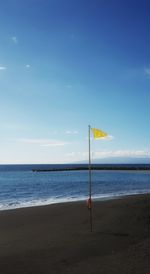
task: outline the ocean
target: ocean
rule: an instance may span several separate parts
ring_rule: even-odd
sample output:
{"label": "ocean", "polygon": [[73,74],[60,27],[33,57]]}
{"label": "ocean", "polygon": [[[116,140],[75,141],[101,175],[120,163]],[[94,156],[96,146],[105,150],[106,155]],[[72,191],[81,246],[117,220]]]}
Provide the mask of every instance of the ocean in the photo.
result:
{"label": "ocean", "polygon": [[[88,182],[88,170],[72,171],[63,171],[41,172],[33,172],[34,169],[43,169],[63,167],[67,167],[70,165],[0,165],[0,210],[4,210],[18,208],[43,205],[55,203],[84,200],[88,198],[89,187]],[[96,200],[110,199],[126,195],[150,193],[150,171],[114,170],[94,170],[92,173],[92,197]]]}

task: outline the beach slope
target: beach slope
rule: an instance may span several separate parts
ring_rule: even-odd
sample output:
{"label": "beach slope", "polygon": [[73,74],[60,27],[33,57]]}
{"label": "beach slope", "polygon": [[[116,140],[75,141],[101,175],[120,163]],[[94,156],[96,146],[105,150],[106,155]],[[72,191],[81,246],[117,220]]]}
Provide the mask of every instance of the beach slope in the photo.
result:
{"label": "beach slope", "polygon": [[112,200],[99,202],[95,202],[93,206],[93,233],[90,232],[89,215],[85,202],[80,202],[68,203],[4,211],[0,211],[0,273],[4,274],[6,273],[17,274],[25,273],[36,274],[41,273],[59,274],[63,273],[82,274],[86,273],[91,274],[99,274],[103,273],[110,274],[131,274],[146,274],[150,273],[150,195],[138,195]]}

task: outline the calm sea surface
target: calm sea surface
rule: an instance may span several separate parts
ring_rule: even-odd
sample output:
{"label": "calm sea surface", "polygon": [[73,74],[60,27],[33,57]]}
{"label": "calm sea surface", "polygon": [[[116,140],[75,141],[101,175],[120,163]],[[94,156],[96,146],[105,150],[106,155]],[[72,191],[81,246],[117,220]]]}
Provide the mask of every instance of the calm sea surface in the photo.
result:
{"label": "calm sea surface", "polygon": [[[88,195],[88,171],[78,171],[44,172],[34,172],[31,170],[36,168],[43,169],[55,167],[56,169],[59,165],[0,165],[0,210],[32,206],[43,205],[47,204],[81,200],[87,199]],[[94,199],[107,199],[114,198],[119,196],[143,193],[150,193],[150,171],[92,171],[92,195]],[[64,168],[64,165],[60,166]]]}

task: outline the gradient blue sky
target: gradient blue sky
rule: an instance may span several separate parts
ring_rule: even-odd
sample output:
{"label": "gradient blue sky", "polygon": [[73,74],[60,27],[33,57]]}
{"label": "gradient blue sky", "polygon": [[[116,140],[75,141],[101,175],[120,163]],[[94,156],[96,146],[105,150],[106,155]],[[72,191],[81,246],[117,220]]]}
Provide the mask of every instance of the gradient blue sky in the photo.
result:
{"label": "gradient blue sky", "polygon": [[92,141],[93,158],[99,158],[112,157],[122,156],[131,157],[150,157],[150,36],[149,32],[150,20],[150,1],[127,0],[123,1],[117,0],[25,0],[0,0],[0,163],[63,163],[74,162],[87,159],[88,155],[88,125],[99,128],[113,136],[110,140]]}

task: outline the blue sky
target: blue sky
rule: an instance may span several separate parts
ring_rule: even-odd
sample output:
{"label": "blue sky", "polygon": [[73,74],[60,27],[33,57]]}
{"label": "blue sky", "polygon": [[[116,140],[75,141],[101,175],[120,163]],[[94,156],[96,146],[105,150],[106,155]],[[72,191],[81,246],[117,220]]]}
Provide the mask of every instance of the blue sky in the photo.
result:
{"label": "blue sky", "polygon": [[103,158],[105,163],[105,157],[117,157],[150,157],[150,106],[150,37],[149,33],[150,19],[150,1],[146,1],[84,0],[25,0],[6,0],[1,2],[0,15],[0,163],[66,163],[84,160],[88,158],[88,125],[102,129],[113,137],[108,140],[92,141],[92,158]]}

